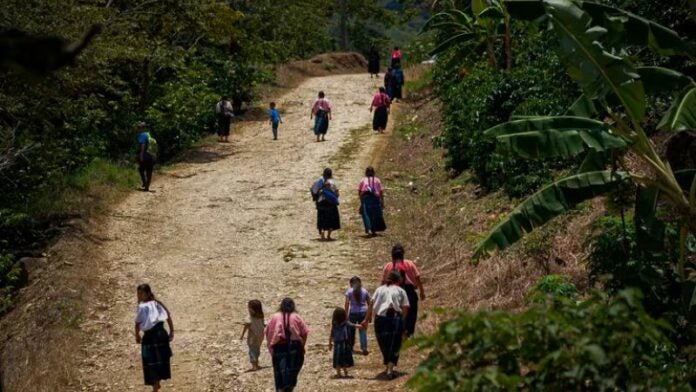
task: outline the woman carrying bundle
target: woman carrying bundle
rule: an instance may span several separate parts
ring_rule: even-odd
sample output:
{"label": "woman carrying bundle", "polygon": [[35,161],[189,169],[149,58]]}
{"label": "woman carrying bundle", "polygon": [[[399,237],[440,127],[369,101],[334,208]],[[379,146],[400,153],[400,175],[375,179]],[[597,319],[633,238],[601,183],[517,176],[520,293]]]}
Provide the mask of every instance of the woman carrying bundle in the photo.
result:
{"label": "woman carrying bundle", "polygon": [[387,126],[389,113],[390,111],[391,100],[384,87],[380,87],[378,92],[374,96],[369,110],[371,114],[374,108],[373,125],[373,131],[381,133],[384,133]]}
{"label": "woman carrying bundle", "polygon": [[365,176],[361,181],[358,189],[361,202],[360,210],[366,234],[374,236],[379,232],[386,231],[386,224],[383,217],[384,199],[384,190],[382,185],[380,179],[376,177],[374,168],[371,166],[365,170]]}

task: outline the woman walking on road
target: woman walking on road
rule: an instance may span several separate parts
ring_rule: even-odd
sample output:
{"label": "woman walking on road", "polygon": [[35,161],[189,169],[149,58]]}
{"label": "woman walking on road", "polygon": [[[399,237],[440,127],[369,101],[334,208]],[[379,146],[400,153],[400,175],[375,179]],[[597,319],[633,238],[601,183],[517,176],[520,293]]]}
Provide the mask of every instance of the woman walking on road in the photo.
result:
{"label": "woman walking on road", "polygon": [[309,331],[303,319],[297,314],[294,301],[290,298],[286,298],[281,301],[279,311],[273,315],[266,326],[265,333],[268,347],[271,354],[274,372],[275,388],[276,392],[292,392],[297,384],[298,376],[304,364],[305,348]]}
{"label": "woman walking on road", "polygon": [[312,185],[311,190],[312,197],[316,204],[317,214],[317,227],[321,240],[332,240],[331,236],[332,232],[341,228],[340,221],[340,216],[338,208],[339,202],[339,189],[332,175],[332,170],[329,168],[325,168],[322,176]]}
{"label": "woman walking on road", "polygon": [[[412,260],[404,259],[405,251],[401,244],[395,244],[392,249],[392,261],[385,265],[383,271],[383,280],[386,280],[392,272],[396,271],[403,275],[403,279],[402,286],[407,294],[410,306],[410,310],[405,320],[405,332],[408,337],[412,336],[415,332],[415,328],[417,320],[419,300],[425,300],[425,293],[420,277],[421,275],[416,265]],[[416,288],[418,289],[420,296],[416,293]]]}
{"label": "woman walking on road", "polygon": [[373,125],[373,131],[381,133],[384,133],[387,126],[390,109],[391,101],[390,97],[388,96],[384,87],[380,87],[378,92],[374,96],[369,110],[371,114],[374,108]]}
{"label": "woman walking on road", "polygon": [[227,96],[223,96],[220,101],[216,105],[215,110],[218,123],[218,142],[229,142],[230,129],[232,118],[234,117],[232,104]]}
{"label": "woman walking on road", "polygon": [[[174,339],[174,327],[170,312],[161,302],[157,300],[148,284],[141,284],[137,288],[138,307],[135,322],[135,337],[136,343],[141,344],[141,354],[145,385],[152,386],[154,392],[159,391],[161,387],[160,382],[171,378],[170,360],[172,353],[169,343]],[[169,328],[169,334],[164,327],[165,320]],[[140,331],[144,332],[142,337]]]}
{"label": "woman walking on road", "polygon": [[360,211],[363,221],[366,234],[373,236],[377,235],[377,232],[382,232],[386,230],[386,226],[383,215],[384,201],[384,190],[382,185],[380,179],[376,177],[374,168],[371,166],[365,170],[365,176],[361,181],[358,188],[359,196],[361,202]]}
{"label": "woman walking on road", "polygon": [[373,303],[368,312],[368,316],[374,315],[375,332],[383,358],[383,363],[386,367],[386,376],[389,380],[395,378],[394,367],[398,365],[399,355],[404,335],[404,318],[409,314],[409,306],[408,297],[406,293],[399,285],[401,278],[399,272],[394,271],[388,275],[383,285],[376,289],[373,299]]}
{"label": "woman walking on road", "polygon": [[380,58],[378,52],[373,47],[368,56],[368,72],[372,80],[373,77],[379,77],[380,67]]}
{"label": "woman walking on road", "polygon": [[392,73],[392,87],[393,91],[390,95],[393,101],[403,99],[403,86],[405,83],[405,77],[403,71],[398,65],[393,68]]}
{"label": "woman walking on road", "polygon": [[391,100],[393,100],[394,96],[395,81],[393,72],[393,68],[389,67],[386,72],[384,78],[384,87],[386,92]]}
{"label": "woman walking on road", "polygon": [[[349,321],[356,324],[362,324],[368,322],[367,311],[372,301],[369,292],[362,287],[361,279],[357,276],[350,278],[350,284],[351,288],[346,291],[344,309],[348,316]],[[367,334],[365,329],[361,329],[359,332],[360,348],[363,355],[368,355],[367,344]],[[348,345],[352,351],[355,343],[355,329],[348,330],[349,335]]]}
{"label": "woman walking on road", "polygon": [[332,107],[330,101],[325,98],[325,93],[321,90],[318,94],[318,98],[314,103],[311,111],[310,118],[315,120],[314,128],[314,132],[316,136],[316,142],[325,141],[325,136],[328,131],[329,123],[332,119]]}

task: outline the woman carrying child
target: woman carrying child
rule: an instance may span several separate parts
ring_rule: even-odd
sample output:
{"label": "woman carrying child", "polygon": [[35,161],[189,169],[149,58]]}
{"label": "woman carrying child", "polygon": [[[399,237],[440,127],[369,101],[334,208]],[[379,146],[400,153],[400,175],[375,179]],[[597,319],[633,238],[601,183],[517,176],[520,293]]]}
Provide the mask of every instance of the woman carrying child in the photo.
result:
{"label": "woman carrying child", "polygon": [[353,323],[349,321],[345,309],[337,307],[333,312],[332,321],[332,328],[329,340],[329,350],[333,350],[333,368],[337,371],[336,378],[348,378],[348,368],[353,367],[354,363],[352,348],[349,344],[349,330],[360,329],[364,329],[363,325]]}
{"label": "woman carrying child", "polygon": [[330,119],[332,121],[332,107],[330,101],[325,98],[325,93],[321,90],[318,94],[318,98],[313,104],[310,115],[310,119],[315,119],[314,130],[317,142],[321,141],[325,141],[325,136],[328,131]]}
{"label": "woman carrying child", "polygon": [[[350,284],[351,288],[346,291],[345,298],[344,311],[348,314],[348,318],[351,323],[361,324],[365,324],[369,321],[367,318],[367,312],[368,308],[371,303],[371,298],[369,292],[363,288],[360,277],[355,276],[350,279]],[[359,331],[360,348],[363,355],[368,355],[367,344],[367,331],[361,328]],[[348,331],[349,338],[348,345],[352,351],[354,347],[356,330],[351,328]]]}
{"label": "woman carrying child", "polygon": [[383,212],[384,206],[384,190],[380,179],[376,177],[374,168],[370,165],[365,172],[365,176],[361,181],[358,188],[359,196],[361,202],[360,213],[363,220],[365,231],[367,235],[373,236],[377,235],[377,232],[382,232],[386,230],[386,225]]}
{"label": "woman carrying child", "polygon": [[245,323],[244,328],[241,335],[240,340],[244,338],[245,333],[248,331],[247,339],[247,343],[249,351],[249,356],[252,367],[249,371],[256,371],[260,369],[259,363],[260,349],[263,341],[265,324],[264,323],[264,316],[261,302],[258,300],[251,300],[248,302],[249,322]]}

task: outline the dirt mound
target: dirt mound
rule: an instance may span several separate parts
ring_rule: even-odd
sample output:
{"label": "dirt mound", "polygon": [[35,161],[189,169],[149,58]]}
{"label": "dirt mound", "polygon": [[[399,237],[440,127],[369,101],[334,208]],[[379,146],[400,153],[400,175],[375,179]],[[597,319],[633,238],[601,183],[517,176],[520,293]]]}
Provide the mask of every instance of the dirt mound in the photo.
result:
{"label": "dirt mound", "polygon": [[281,66],[276,70],[277,80],[277,84],[284,87],[290,87],[294,86],[306,78],[342,74],[349,74],[362,72],[366,72],[367,65],[367,61],[363,55],[353,52],[348,53],[329,53],[319,55],[307,60],[299,60],[288,63]]}

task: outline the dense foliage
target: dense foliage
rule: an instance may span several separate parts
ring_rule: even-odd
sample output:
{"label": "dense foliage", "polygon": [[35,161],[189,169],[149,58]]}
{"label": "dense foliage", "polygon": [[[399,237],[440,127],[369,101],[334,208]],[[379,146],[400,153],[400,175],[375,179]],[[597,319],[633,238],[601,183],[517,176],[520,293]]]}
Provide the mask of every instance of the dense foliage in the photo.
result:
{"label": "dense foliage", "polygon": [[512,197],[523,196],[537,189],[552,178],[552,169],[563,163],[552,160],[534,161],[522,159],[496,148],[495,140],[483,134],[483,130],[515,116],[563,114],[577,96],[577,90],[565,73],[556,55],[549,47],[548,33],[518,25],[520,38],[515,41],[516,64],[508,73],[490,67],[485,56],[470,59],[471,64],[462,68],[448,59],[447,55],[437,64],[435,82],[443,104],[443,118],[444,126],[442,135],[438,140],[439,145],[447,149],[447,165],[457,173],[470,168],[480,185],[490,191],[502,188]]}
{"label": "dense foliage", "polygon": [[477,313],[460,312],[455,318],[442,324],[435,335],[417,339],[416,346],[429,352],[427,358],[419,367],[410,384],[420,391],[538,391],[543,390],[564,391],[686,391],[693,390],[693,366],[685,359],[681,359],[675,346],[667,337],[671,329],[667,323],[653,319],[642,308],[639,291],[625,290],[610,298],[598,292],[581,301],[555,296],[520,313],[482,311]]}

